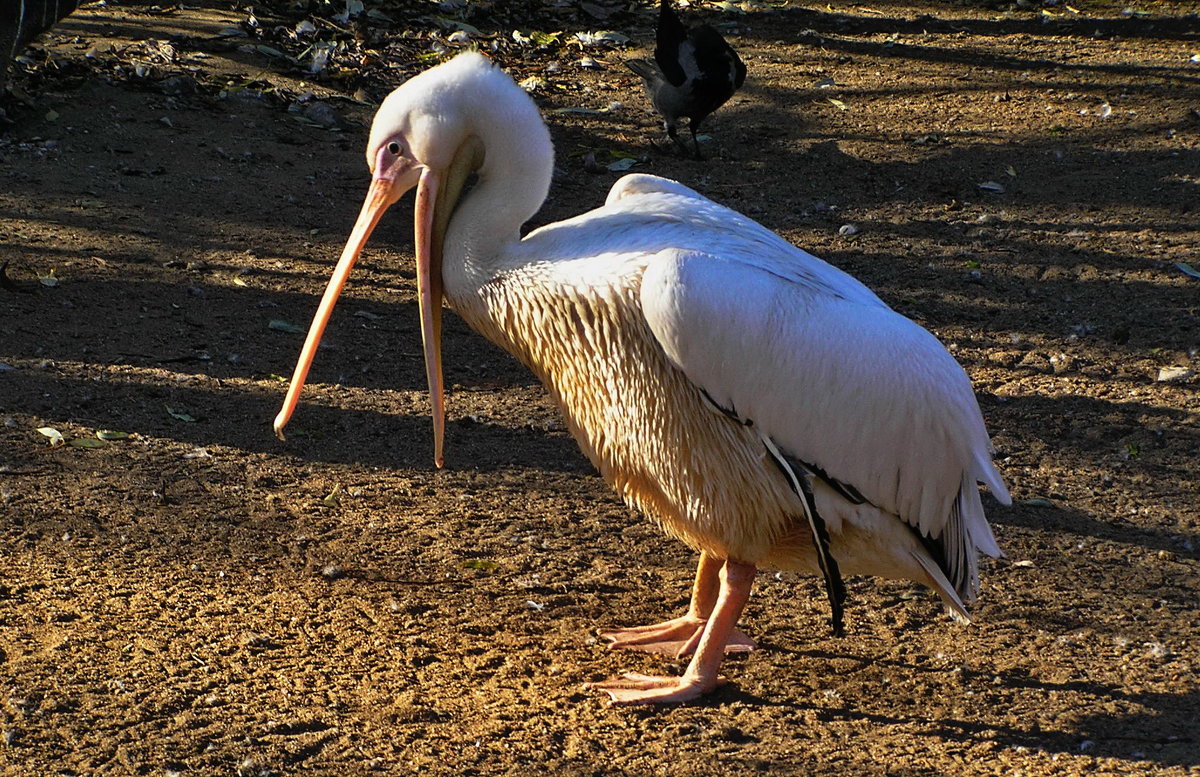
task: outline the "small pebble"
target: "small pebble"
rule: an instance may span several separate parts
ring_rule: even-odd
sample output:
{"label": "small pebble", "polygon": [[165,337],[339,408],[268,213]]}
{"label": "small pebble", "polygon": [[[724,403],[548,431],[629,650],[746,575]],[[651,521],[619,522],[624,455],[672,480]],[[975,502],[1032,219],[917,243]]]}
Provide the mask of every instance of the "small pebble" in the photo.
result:
{"label": "small pebble", "polygon": [[582,163],[585,171],[596,174],[605,172],[606,168],[598,163],[593,152],[589,152],[583,156]]}
{"label": "small pebble", "polygon": [[844,236],[852,236],[857,234],[860,232],[860,228],[852,224],[844,224],[839,228],[838,233]]}
{"label": "small pebble", "polygon": [[323,127],[330,128],[338,128],[344,125],[343,119],[334,109],[327,104],[322,102],[313,102],[304,107],[302,114],[305,118]]}
{"label": "small pebble", "polygon": [[159,87],[163,94],[170,96],[188,96],[193,94],[197,91],[198,85],[195,79],[190,76],[175,76],[166,79],[159,83]]}

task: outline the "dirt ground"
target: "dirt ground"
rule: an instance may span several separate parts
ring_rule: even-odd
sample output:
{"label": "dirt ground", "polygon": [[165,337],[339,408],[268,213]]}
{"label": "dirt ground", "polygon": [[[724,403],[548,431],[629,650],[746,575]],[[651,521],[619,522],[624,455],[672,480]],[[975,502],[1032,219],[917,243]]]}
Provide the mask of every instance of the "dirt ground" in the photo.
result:
{"label": "dirt ground", "polygon": [[[352,32],[323,12],[200,0],[176,7],[93,3],[54,28],[16,68],[0,156],[0,414],[0,775],[562,774],[567,775],[1200,775],[1200,395],[1200,277],[1200,104],[1200,19],[1186,3],[794,4],[689,11],[720,24],[750,67],[746,88],[709,121],[705,163],[652,147],[662,131],[622,58],[647,52],[655,15],[649,7],[548,3],[519,23],[562,37],[518,47],[503,3],[474,10],[475,35],[400,4],[393,44],[369,23]],[[579,453],[538,384],[523,368],[451,317],[447,323],[448,468],[434,470],[405,203],[381,226],[339,307],[286,444],[270,431],[306,325],[366,190],[365,131],[374,99],[431,62],[431,45],[474,37],[534,88],[558,147],[558,175],[540,224],[599,205],[620,164],[681,180],[850,272],[940,337],[972,376],[1015,506],[986,505],[1008,558],[987,563],[975,624],[954,625],[925,590],[890,581],[852,579],[845,639],[831,636],[817,579],[762,571],[742,624],[762,649],[725,664],[732,683],[702,702],[673,708],[611,708],[581,685],[625,671],[678,670],[671,660],[609,651],[591,636],[596,627],[658,621],[685,608],[695,556],[623,506]],[[343,41],[328,72],[314,73],[295,25],[306,19]],[[606,28],[634,38],[625,48],[562,41]]]}

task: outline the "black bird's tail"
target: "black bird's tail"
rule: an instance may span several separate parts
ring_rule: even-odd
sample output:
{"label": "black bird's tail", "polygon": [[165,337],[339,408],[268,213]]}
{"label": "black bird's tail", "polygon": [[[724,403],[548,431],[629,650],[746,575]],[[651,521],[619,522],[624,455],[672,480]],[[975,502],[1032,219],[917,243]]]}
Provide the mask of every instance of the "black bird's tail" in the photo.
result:
{"label": "black bird's tail", "polygon": [[648,82],[653,82],[662,79],[662,74],[657,64],[650,60],[640,58],[624,60],[624,64],[633,72]]}
{"label": "black bird's tail", "polygon": [[672,0],[661,0],[657,34],[660,44],[665,36],[668,41],[681,41],[686,38],[686,29],[681,20],[671,5]]}
{"label": "black bird's tail", "polygon": [[680,48],[688,38],[688,32],[682,21],[671,6],[671,0],[661,0],[659,19],[656,34],[656,43],[654,58],[666,80],[676,86],[682,85],[686,77],[679,60]]}

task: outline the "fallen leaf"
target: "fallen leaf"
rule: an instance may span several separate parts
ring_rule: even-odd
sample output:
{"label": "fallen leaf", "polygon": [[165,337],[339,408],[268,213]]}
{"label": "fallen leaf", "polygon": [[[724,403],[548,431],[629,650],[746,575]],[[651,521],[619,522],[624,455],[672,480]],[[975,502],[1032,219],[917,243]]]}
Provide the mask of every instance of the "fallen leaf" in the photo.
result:
{"label": "fallen leaf", "polygon": [[329,494],[322,499],[322,504],[328,507],[335,507],[339,506],[341,501],[340,490],[340,484],[335,484],[335,485]]}
{"label": "fallen leaf", "polygon": [[490,572],[499,568],[501,566],[497,562],[481,559],[470,559],[462,562],[461,567],[469,569],[475,569]]}
{"label": "fallen leaf", "polygon": [[619,32],[608,30],[593,33],[581,32],[575,34],[575,38],[585,45],[594,45],[604,43],[619,45],[624,45],[631,42],[631,38]]}
{"label": "fallen leaf", "polygon": [[539,76],[530,76],[520,81],[518,85],[525,91],[528,92],[534,92],[545,87],[547,83],[545,79]]}
{"label": "fallen leaf", "polygon": [[1180,382],[1189,379],[1194,373],[1186,367],[1176,366],[1160,368],[1156,380],[1158,382]]}
{"label": "fallen leaf", "polygon": [[840,110],[848,110],[848,106],[844,102],[834,98],[827,98],[827,101],[832,105]]}
{"label": "fallen leaf", "polygon": [[109,444],[103,440],[92,437],[71,439],[67,444],[71,447],[92,449],[105,447]]}
{"label": "fallen leaf", "polygon": [[372,321],[380,321],[383,317],[368,311],[362,310],[354,312],[353,316],[363,318]]}
{"label": "fallen leaf", "polygon": [[1023,505],[1046,508],[1050,508],[1054,506],[1050,500],[1043,498],[1032,498],[1022,502]]}
{"label": "fallen leaf", "polygon": [[96,432],[96,437],[101,440],[111,441],[112,440],[123,440],[128,438],[129,434],[123,431],[107,430],[100,430]]}
{"label": "fallen leaf", "polygon": [[1200,279],[1200,272],[1187,263],[1181,262],[1174,264],[1178,269],[1187,275],[1194,278]]}
{"label": "fallen leaf", "polygon": [[623,172],[627,171],[637,164],[637,160],[632,158],[622,158],[609,164],[606,168],[610,171],[617,172]]}
{"label": "fallen leaf", "polygon": [[547,47],[558,42],[561,33],[557,32],[553,33],[549,33],[533,30],[535,31],[525,32],[521,30],[514,30],[512,33],[513,40],[522,45],[528,45],[532,44],[541,47]]}
{"label": "fallen leaf", "polygon": [[978,184],[978,188],[982,190],[991,192],[1002,193],[1005,191],[1005,187],[1000,183],[993,181],[985,181],[985,182]]}
{"label": "fallen leaf", "polygon": [[263,54],[275,58],[287,58],[287,55],[281,51],[272,47],[261,44],[257,44],[252,48]]}
{"label": "fallen leaf", "polygon": [[1013,563],[1013,567],[1030,568],[1035,566],[1034,562],[1030,560],[1021,560]]}
{"label": "fallen leaf", "polygon": [[433,16],[428,18],[444,28],[452,29],[468,33],[475,36],[482,36],[481,31],[477,28],[464,22],[447,17],[441,16]]}
{"label": "fallen leaf", "polygon": [[305,331],[303,328],[282,320],[275,319],[270,321],[267,327],[272,330],[295,334],[302,333]]}
{"label": "fallen leaf", "polygon": [[188,423],[195,423],[197,419],[185,412],[177,411],[169,406],[164,406],[169,415],[178,420]]}
{"label": "fallen leaf", "polygon": [[37,431],[50,439],[52,446],[60,445],[64,443],[64,438],[60,431],[51,427],[41,427],[37,429]]}
{"label": "fallen leaf", "polygon": [[605,113],[605,111],[596,109],[590,109],[579,107],[566,107],[564,108],[551,109],[550,113],[559,114],[575,114],[598,115]]}

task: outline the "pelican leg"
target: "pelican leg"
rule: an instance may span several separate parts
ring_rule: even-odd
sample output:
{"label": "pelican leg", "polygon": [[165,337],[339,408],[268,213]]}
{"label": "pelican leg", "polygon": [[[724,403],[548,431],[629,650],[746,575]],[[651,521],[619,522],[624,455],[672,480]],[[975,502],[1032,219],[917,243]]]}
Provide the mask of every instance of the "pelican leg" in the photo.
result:
{"label": "pelican leg", "polygon": [[[674,657],[683,657],[694,652],[718,598],[720,582],[718,577],[724,561],[703,552],[698,564],[688,611],[685,615],[652,625],[597,631],[598,636],[608,641],[610,649],[628,649]],[[735,627],[727,639],[725,653],[741,653],[753,650],[756,643]]]}
{"label": "pelican leg", "polygon": [[703,630],[695,654],[681,677],[661,677],[627,673],[611,680],[589,684],[585,687],[607,693],[613,705],[627,705],[649,703],[678,703],[697,699],[728,681],[717,673],[724,655],[726,644],[749,597],[756,570],[754,565],[727,560],[721,569],[719,596]]}

